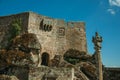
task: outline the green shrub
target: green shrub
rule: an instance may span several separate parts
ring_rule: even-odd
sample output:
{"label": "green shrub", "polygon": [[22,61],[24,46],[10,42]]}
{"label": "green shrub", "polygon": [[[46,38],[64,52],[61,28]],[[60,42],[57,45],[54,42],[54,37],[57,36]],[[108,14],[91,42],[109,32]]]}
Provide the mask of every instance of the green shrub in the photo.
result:
{"label": "green shrub", "polygon": [[20,19],[16,19],[12,22],[11,29],[11,33],[13,36],[14,37],[20,34],[21,30],[21,17]]}
{"label": "green shrub", "polygon": [[17,19],[14,19],[11,24],[10,27],[11,27],[9,33],[10,31],[11,36],[10,34],[9,42],[10,41],[17,36],[20,35],[21,29],[22,31],[21,27],[22,25],[21,18]]}
{"label": "green shrub", "polygon": [[70,57],[67,57],[63,59],[67,60],[66,61],[70,63],[75,65],[77,63],[80,61],[79,59]]}

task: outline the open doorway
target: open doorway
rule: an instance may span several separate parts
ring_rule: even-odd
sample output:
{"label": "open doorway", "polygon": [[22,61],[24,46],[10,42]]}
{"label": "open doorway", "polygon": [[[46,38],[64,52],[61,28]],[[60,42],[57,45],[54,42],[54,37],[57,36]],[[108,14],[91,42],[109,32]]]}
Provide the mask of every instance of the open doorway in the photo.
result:
{"label": "open doorway", "polygon": [[42,54],[42,61],[41,65],[48,66],[49,64],[49,54],[45,52]]}

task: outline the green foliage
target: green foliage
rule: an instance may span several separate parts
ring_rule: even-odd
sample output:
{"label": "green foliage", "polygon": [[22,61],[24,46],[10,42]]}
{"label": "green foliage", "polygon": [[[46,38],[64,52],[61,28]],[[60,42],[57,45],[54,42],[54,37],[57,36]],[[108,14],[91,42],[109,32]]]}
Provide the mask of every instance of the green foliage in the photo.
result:
{"label": "green foliage", "polygon": [[16,36],[20,35],[21,29],[22,31],[21,25],[22,27],[22,22],[21,18],[15,18],[11,23],[9,27],[10,27],[9,32],[8,43],[6,47],[4,48],[9,49],[9,47],[10,47],[12,42],[11,42]]}
{"label": "green foliage", "polygon": [[12,22],[11,27],[11,33],[13,36],[14,37],[20,34],[21,28],[21,17],[20,19],[16,19]]}
{"label": "green foliage", "polygon": [[9,39],[9,41],[10,41],[18,35],[19,35],[22,29],[21,28],[21,23],[22,25],[21,18],[18,19],[14,19],[12,22],[10,28],[11,26],[10,31],[10,33],[11,35]]}
{"label": "green foliage", "polygon": [[63,58],[68,62],[75,65],[77,63],[80,61],[78,58],[67,57]]}

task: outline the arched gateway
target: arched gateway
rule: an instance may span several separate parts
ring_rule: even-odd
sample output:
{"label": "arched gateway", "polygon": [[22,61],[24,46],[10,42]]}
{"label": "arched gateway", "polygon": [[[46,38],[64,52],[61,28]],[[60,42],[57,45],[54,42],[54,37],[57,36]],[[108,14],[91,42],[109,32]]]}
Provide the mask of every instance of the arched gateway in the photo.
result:
{"label": "arched gateway", "polygon": [[43,65],[48,66],[49,64],[49,54],[45,52],[42,54],[42,61],[41,65]]}

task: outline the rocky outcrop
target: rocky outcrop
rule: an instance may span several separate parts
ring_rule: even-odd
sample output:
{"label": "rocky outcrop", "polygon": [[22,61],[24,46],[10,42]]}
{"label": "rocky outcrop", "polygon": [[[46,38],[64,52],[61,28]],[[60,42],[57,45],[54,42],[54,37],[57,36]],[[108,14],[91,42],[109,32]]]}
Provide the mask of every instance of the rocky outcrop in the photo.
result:
{"label": "rocky outcrop", "polygon": [[0,75],[0,80],[20,80],[15,76],[3,75]]}

